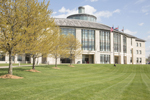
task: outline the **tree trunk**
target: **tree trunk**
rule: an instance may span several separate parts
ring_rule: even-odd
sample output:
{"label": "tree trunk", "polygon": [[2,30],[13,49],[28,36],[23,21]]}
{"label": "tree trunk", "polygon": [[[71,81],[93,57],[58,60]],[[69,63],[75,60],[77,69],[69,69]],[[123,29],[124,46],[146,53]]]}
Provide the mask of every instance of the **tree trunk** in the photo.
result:
{"label": "tree trunk", "polygon": [[55,59],[55,67],[57,67],[57,56]]}
{"label": "tree trunk", "polygon": [[10,75],[14,74],[12,72],[12,59],[11,58],[12,52],[10,50],[9,55],[9,65],[8,74],[12,74]]}
{"label": "tree trunk", "polygon": [[36,70],[35,69],[35,56],[33,54],[33,64],[32,69]]}
{"label": "tree trunk", "polygon": [[15,63],[15,54],[14,56],[14,65]]}
{"label": "tree trunk", "polygon": [[72,53],[70,56],[70,66],[72,63]]}

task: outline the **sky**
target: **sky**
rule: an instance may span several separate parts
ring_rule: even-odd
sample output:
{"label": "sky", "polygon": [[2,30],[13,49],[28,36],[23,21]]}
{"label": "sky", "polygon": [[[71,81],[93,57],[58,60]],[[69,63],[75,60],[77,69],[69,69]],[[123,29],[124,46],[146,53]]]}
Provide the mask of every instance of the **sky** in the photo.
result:
{"label": "sky", "polygon": [[[132,35],[139,38],[146,40],[145,46],[146,52],[146,56],[147,58],[150,54],[150,0],[50,0],[49,10],[52,10],[53,12],[52,16],[55,18],[65,18],[69,15],[75,14],[78,13],[78,7],[80,6],[84,6],[85,8],[85,13],[92,14],[96,16],[97,18],[97,22],[100,23],[107,25],[111,27],[114,26],[114,28],[119,26],[119,30],[122,30],[124,26],[124,32]],[[39,0],[40,2],[44,0]],[[47,1],[49,0],[45,0]]]}

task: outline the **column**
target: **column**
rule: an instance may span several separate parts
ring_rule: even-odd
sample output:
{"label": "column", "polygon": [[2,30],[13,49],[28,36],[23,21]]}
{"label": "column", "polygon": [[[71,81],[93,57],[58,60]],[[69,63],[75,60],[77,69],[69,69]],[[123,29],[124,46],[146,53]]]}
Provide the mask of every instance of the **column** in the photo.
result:
{"label": "column", "polygon": [[100,48],[100,40],[99,35],[100,37],[99,30],[95,30],[95,48],[94,61],[95,64],[100,64],[100,52],[99,54]]}
{"label": "column", "polygon": [[[82,40],[82,36],[81,29],[80,28],[76,28],[76,40],[77,38],[80,42],[81,43],[82,43],[81,38]],[[82,54],[80,55],[77,56],[79,57],[75,58],[75,64],[79,63],[82,64]],[[80,51],[82,48],[81,46]]]}
{"label": "column", "polygon": [[124,57],[123,52],[124,54],[123,49],[123,35],[121,35],[121,46],[120,59],[120,63],[123,64],[124,64]]}
{"label": "column", "polygon": [[110,49],[111,49],[110,62],[112,64],[114,64],[114,47],[113,42],[114,44],[113,39],[113,32],[110,32],[110,47],[111,45]]}
{"label": "column", "polygon": [[127,64],[130,64],[130,60],[132,56],[131,51],[132,48],[131,43],[131,38],[126,37],[127,39],[127,51],[126,55],[127,59]]}
{"label": "column", "polygon": [[132,38],[132,48],[133,46],[132,53],[132,58],[133,64],[136,64],[136,58],[137,60],[136,53],[136,43],[135,38]]}

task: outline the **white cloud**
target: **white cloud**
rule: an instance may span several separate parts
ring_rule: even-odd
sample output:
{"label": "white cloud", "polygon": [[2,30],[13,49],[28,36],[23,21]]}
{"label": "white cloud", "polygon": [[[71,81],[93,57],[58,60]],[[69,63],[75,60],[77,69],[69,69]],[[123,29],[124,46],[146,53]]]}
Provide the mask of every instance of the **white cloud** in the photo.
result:
{"label": "white cloud", "polygon": [[148,13],[150,10],[150,5],[146,5],[148,6],[143,6],[141,11],[144,13],[146,14],[144,15],[146,15],[150,14]]}
{"label": "white cloud", "polygon": [[51,14],[56,14],[58,12],[54,12]]}
{"label": "white cloud", "polygon": [[144,23],[140,23],[137,25],[142,26],[144,25]]}
{"label": "white cloud", "polygon": [[95,2],[99,0],[90,0],[91,2]]}
{"label": "white cloud", "polygon": [[94,14],[96,11],[97,10],[93,7],[88,5],[83,6],[85,7],[85,13],[92,14]]}
{"label": "white cloud", "polygon": [[[93,7],[89,5],[85,5],[84,8],[85,6],[85,13],[95,15],[99,21],[101,18],[102,17],[107,18],[111,17],[114,13],[120,13],[120,9],[117,9],[113,11],[98,11]],[[59,10],[60,14],[61,12],[62,14],[54,16],[54,17],[59,18],[66,18],[68,16],[73,14],[77,14],[78,10],[76,8],[71,10],[69,9],[65,9],[67,8],[63,7]]]}
{"label": "white cloud", "polygon": [[112,11],[104,11],[96,12],[94,15],[99,19],[97,20],[101,20],[101,17],[107,18],[111,17],[114,13],[120,13],[120,10],[118,9],[115,10],[111,12]]}
{"label": "white cloud", "polygon": [[150,34],[150,31],[146,32],[149,34]]}
{"label": "white cloud", "polygon": [[147,42],[150,41],[150,34],[146,39]]}
{"label": "white cloud", "polygon": [[150,13],[145,13],[145,15],[148,15]]}
{"label": "white cloud", "polygon": [[61,12],[62,14],[54,16],[56,18],[65,18],[70,15],[75,14],[79,11],[76,9],[71,9],[73,10],[67,9],[64,7],[63,7],[59,10],[60,14]]}
{"label": "white cloud", "polygon": [[77,10],[75,9],[71,10],[69,9],[65,9],[67,8],[63,7],[58,11],[61,13],[77,13]]}
{"label": "white cloud", "polygon": [[138,31],[133,32],[128,29],[125,29],[124,32],[131,35],[135,35],[137,32]]}
{"label": "white cloud", "polygon": [[120,13],[120,9],[115,9],[117,10],[113,11],[113,13]]}
{"label": "white cloud", "polygon": [[138,0],[134,3],[137,4],[139,4],[144,2],[145,1],[147,0]]}

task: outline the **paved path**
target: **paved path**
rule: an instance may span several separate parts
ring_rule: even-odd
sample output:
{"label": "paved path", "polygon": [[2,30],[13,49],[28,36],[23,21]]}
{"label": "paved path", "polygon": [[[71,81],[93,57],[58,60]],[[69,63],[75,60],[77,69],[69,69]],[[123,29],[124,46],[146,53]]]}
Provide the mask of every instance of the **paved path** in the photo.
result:
{"label": "paved path", "polygon": [[[0,68],[9,68],[9,66],[0,66]],[[20,67],[30,66],[33,66],[31,65],[20,65]],[[18,65],[16,66],[11,66],[14,67],[19,67]],[[34,66],[38,66],[40,65],[36,65]]]}

